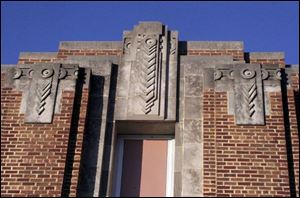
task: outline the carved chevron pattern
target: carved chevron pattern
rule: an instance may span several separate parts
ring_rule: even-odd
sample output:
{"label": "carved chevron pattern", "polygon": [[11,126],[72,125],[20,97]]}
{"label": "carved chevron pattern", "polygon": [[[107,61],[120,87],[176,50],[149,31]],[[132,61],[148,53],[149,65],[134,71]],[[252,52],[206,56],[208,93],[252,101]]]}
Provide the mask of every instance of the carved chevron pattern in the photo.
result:
{"label": "carved chevron pattern", "polygon": [[39,115],[40,115],[44,112],[46,103],[46,98],[50,95],[51,91],[52,84],[51,81],[47,83],[43,83],[42,85],[38,85],[37,90],[36,89],[37,96],[39,101],[38,106],[36,109]]}
{"label": "carved chevron pattern", "polygon": [[156,82],[157,59],[156,61],[157,55],[157,46],[156,42],[151,43],[153,44],[147,44],[142,47],[143,57],[141,62],[140,71],[141,76],[140,77],[140,87],[142,102],[141,100],[142,110],[145,114],[147,114],[152,110],[150,109],[154,106],[154,102],[156,99],[156,93],[155,95],[156,87]]}
{"label": "carved chevron pattern", "polygon": [[248,107],[249,116],[252,117],[254,115],[255,111],[255,105],[254,101],[257,95],[257,88],[255,80],[251,85],[246,87],[246,88],[243,89],[243,93],[245,101]]}
{"label": "carved chevron pattern", "polygon": [[170,54],[173,54],[171,55],[175,54],[176,50],[176,38],[172,38],[171,45]]}

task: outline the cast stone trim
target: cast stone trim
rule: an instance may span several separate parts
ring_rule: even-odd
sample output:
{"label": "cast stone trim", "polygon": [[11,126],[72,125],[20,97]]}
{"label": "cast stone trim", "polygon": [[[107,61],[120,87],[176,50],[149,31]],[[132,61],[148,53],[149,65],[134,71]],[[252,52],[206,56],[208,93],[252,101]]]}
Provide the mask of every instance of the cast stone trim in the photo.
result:
{"label": "cast stone trim", "polygon": [[277,80],[281,80],[281,71],[276,66],[272,65],[248,64],[231,64],[229,65],[224,65],[217,67],[214,73],[214,79],[216,83],[222,80],[233,81],[234,101],[234,108],[235,114],[236,124],[241,125],[265,125],[265,119],[264,88],[263,81]]}
{"label": "cast stone trim", "polygon": [[29,82],[28,89],[24,89],[24,91],[29,93],[23,95],[27,97],[26,101],[25,120],[26,123],[50,123],[52,122],[55,105],[57,94],[57,90],[59,81],[64,79],[75,80],[77,79],[78,70],[78,66],[74,65],[64,65],[56,63],[47,64],[25,65],[21,65],[18,67],[11,69],[13,70],[12,79],[15,81],[25,81]]}

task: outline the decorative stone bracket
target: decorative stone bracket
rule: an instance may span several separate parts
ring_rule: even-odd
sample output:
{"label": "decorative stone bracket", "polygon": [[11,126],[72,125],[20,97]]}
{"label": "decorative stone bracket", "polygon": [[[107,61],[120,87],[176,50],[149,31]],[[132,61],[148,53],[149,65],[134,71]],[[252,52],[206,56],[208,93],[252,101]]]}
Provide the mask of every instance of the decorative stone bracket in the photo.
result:
{"label": "decorative stone bracket", "polygon": [[234,108],[235,114],[236,124],[241,125],[265,125],[265,119],[264,96],[263,81],[266,80],[275,80],[273,79],[281,80],[281,74],[280,69],[277,69],[272,66],[265,66],[263,67],[259,64],[236,64],[234,65],[224,65],[216,68],[214,75],[214,79],[216,83],[221,80],[229,80],[233,81],[232,87],[234,94],[234,102],[235,100]]}
{"label": "decorative stone bracket", "polygon": [[76,80],[78,72],[78,66],[74,65],[65,65],[54,63],[56,64],[39,64],[28,66],[24,65],[13,69],[12,79],[15,81],[25,80],[29,80],[29,89],[23,91],[28,92],[27,97],[25,115],[25,123],[52,123],[53,116],[56,100],[58,85],[59,81],[65,79],[71,79]]}

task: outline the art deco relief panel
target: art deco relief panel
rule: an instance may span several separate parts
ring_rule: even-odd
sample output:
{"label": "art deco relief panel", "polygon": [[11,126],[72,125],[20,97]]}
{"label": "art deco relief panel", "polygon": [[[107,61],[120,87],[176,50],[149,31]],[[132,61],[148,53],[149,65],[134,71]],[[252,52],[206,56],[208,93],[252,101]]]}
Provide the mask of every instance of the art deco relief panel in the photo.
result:
{"label": "art deco relief panel", "polygon": [[277,83],[273,83],[273,87],[274,86],[280,87],[281,72],[277,65],[244,64],[234,63],[236,64],[223,65],[217,66],[214,73],[215,86],[220,92],[224,88],[231,93],[233,92],[234,97],[229,98],[234,101],[234,110],[235,120],[237,125],[265,125],[265,110],[266,112],[264,91],[266,91],[264,87],[264,82],[272,80],[272,81],[277,80]]}
{"label": "art deco relief panel", "polygon": [[[78,66],[69,64],[49,63],[47,64],[23,65],[19,65],[18,67],[11,69],[10,75],[11,75],[10,79],[12,84],[13,84],[18,88],[24,90],[23,97],[23,104],[20,111],[25,113],[25,123],[51,123],[52,121],[55,108],[55,104],[57,99],[58,86],[60,81],[65,80],[73,81],[73,85],[77,79],[78,71]],[[58,100],[56,107],[59,103]]]}
{"label": "art deco relief panel", "polygon": [[166,26],[165,26],[160,23],[150,22],[152,23],[140,23],[139,25],[134,27],[133,31],[124,31],[123,47],[124,53],[121,66],[122,70],[126,68],[126,73],[120,73],[119,79],[126,79],[127,87],[122,86],[119,92],[125,92],[127,119],[132,120],[143,120],[147,119],[154,120],[175,120],[176,105],[177,63],[177,53],[178,37],[177,32],[169,31]]}

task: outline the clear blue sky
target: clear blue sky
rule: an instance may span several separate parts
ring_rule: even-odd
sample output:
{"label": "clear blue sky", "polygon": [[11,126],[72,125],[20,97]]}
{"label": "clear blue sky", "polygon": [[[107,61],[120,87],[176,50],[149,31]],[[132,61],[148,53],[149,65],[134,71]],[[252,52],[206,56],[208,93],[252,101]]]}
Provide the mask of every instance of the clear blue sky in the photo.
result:
{"label": "clear blue sky", "polygon": [[286,63],[291,64],[299,63],[299,2],[283,2],[1,2],[1,64],[16,64],[20,52],[54,52],[58,50],[59,41],[96,41],[121,40],[123,30],[129,30],[140,21],[161,21],[171,29],[179,31],[179,40],[219,41],[244,41],[245,52],[270,51],[283,51],[286,55]]}

